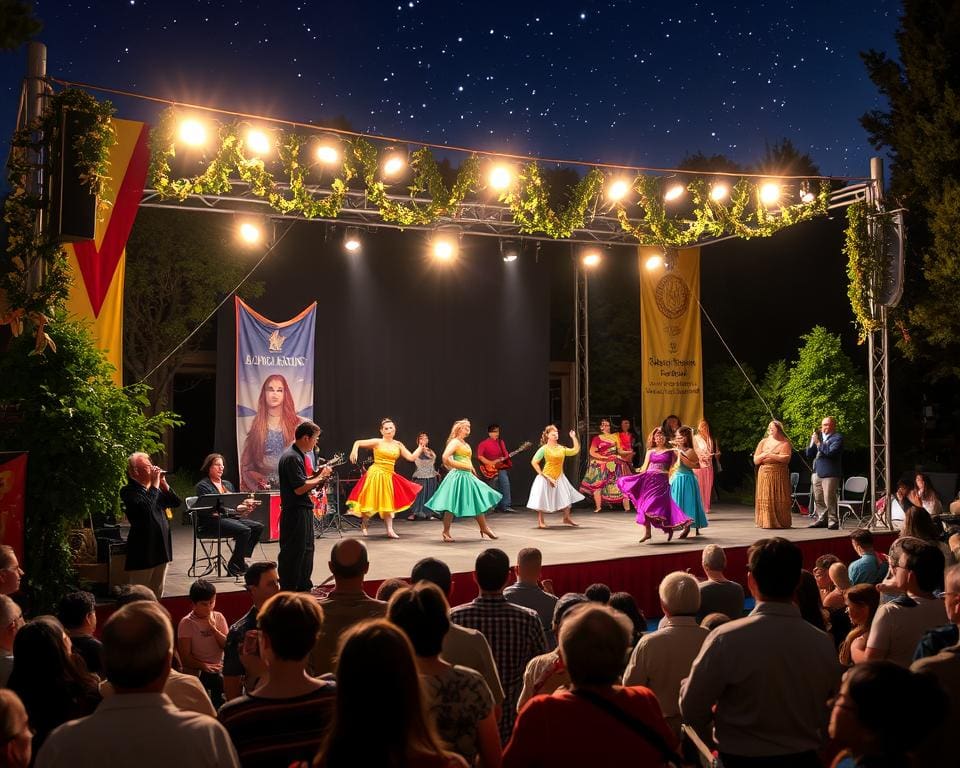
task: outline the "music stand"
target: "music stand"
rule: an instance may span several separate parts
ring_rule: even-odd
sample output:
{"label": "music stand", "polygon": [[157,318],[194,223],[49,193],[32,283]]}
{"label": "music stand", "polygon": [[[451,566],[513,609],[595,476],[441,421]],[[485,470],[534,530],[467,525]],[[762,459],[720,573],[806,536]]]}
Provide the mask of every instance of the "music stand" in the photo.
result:
{"label": "music stand", "polygon": [[[227,493],[223,494],[206,494],[198,498],[191,510],[194,515],[195,529],[195,540],[200,538],[199,534],[200,530],[199,512],[212,512],[216,518],[217,532],[216,555],[213,559],[215,564],[217,578],[221,578],[225,570],[229,576],[228,564],[222,556],[222,528],[221,524],[222,518],[228,509],[235,510],[237,506],[249,497],[249,493]],[[214,566],[211,566],[203,575],[208,575]]]}
{"label": "music stand", "polygon": [[356,529],[362,525],[360,519],[344,515],[341,510],[340,488],[341,482],[359,482],[359,480],[341,481],[336,472],[332,473],[327,484],[327,513],[319,519],[314,518],[314,528],[315,538],[322,538],[327,531],[335,528],[338,534],[342,539],[344,526]]}

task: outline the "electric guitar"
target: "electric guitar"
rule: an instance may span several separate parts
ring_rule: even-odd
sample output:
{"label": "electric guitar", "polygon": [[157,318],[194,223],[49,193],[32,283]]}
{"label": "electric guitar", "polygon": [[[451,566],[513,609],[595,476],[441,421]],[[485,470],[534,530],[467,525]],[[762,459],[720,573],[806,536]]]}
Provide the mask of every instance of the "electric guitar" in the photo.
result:
{"label": "electric guitar", "polygon": [[[313,511],[315,517],[320,518],[326,514],[327,510],[327,504],[326,487],[329,477],[318,486],[311,490],[310,495],[313,501]],[[316,477],[326,468],[340,466],[346,462],[345,453],[341,452],[335,455],[329,460],[319,465],[310,477],[311,480]]]}
{"label": "electric guitar", "polygon": [[509,469],[512,465],[512,457],[532,447],[532,442],[526,441],[517,448],[506,456],[496,462],[495,466],[491,467],[481,461],[479,468],[481,475],[487,479],[493,479],[501,469]]}

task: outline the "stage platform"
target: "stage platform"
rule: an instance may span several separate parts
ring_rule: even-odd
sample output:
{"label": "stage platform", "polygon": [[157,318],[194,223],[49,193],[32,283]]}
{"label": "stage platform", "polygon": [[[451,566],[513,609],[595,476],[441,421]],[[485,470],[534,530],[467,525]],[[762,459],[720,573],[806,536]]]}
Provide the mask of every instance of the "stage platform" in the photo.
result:
{"label": "stage platform", "polygon": [[[412,565],[425,556],[437,557],[447,563],[454,575],[453,604],[464,603],[477,595],[471,576],[476,555],[488,546],[503,549],[514,562],[521,547],[537,547],[544,553],[544,578],[552,578],[556,592],[579,591],[595,581],[605,582],[615,591],[630,591],[647,615],[658,615],[657,584],[669,571],[689,569],[700,578],[700,551],[709,542],[723,546],[729,559],[727,577],[745,583],[746,548],[757,539],[778,534],[802,545],[807,569],[819,555],[831,552],[848,562],[854,555],[847,537],[854,524],[849,521],[844,530],[808,529],[809,518],[794,514],[794,528],[767,532],[754,526],[754,508],[720,503],[712,508],[709,527],[687,539],[667,541],[664,533],[654,530],[653,539],[639,545],[642,529],[634,522],[634,513],[608,510],[595,515],[590,508],[574,508],[574,519],[581,525],[577,529],[561,525],[559,515],[548,515],[549,528],[543,531],[536,526],[536,512],[527,510],[489,515],[488,520],[498,540],[481,539],[475,520],[454,521],[452,532],[456,542],[443,544],[440,537],[442,525],[439,520],[410,522],[401,517],[394,524],[400,540],[387,539],[382,522],[375,518],[366,539],[371,564],[366,589],[372,596],[381,581],[393,577],[409,578]],[[173,530],[175,558],[169,569],[164,600],[176,618],[190,609],[185,596],[193,579],[187,576],[192,550],[192,528],[176,525]],[[227,576],[214,580],[218,590],[218,607],[233,621],[249,606],[249,600],[242,592],[242,581]],[[318,585],[330,576],[327,566],[330,548],[340,538],[334,529],[317,540],[313,580]],[[278,543],[259,545],[253,559],[277,560]],[[358,529],[344,528],[343,537],[360,537]],[[887,536],[879,536],[879,549],[888,546]]]}

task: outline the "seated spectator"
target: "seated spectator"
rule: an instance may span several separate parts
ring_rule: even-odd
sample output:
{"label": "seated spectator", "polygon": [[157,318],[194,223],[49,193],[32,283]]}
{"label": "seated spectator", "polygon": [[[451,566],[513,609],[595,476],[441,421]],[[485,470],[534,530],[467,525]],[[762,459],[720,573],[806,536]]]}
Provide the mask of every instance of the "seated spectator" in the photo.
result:
{"label": "seated spectator", "polygon": [[941,586],[944,572],[944,557],[939,547],[914,539],[901,539],[901,553],[896,561],[891,560],[890,569],[898,587],[904,594],[880,606],[868,637],[866,660],[889,660],[905,667],[910,665],[918,643],[925,631],[947,622],[943,601],[935,598],[933,592]]}
{"label": "seated spectator", "polygon": [[611,590],[606,584],[600,583],[595,583],[588,586],[584,591],[584,593],[590,601],[599,603],[605,605],[607,604],[611,595]]}
{"label": "seated spectator", "polygon": [[6,595],[0,593],[0,688],[6,687],[13,667],[14,658],[13,653],[14,640],[17,633],[24,623],[22,610],[19,605]]}
{"label": "seated spectator", "polygon": [[33,733],[30,728],[27,713],[18,696],[10,690],[0,688],[0,768],[27,768],[31,765]]}
{"label": "seated spectator", "polygon": [[336,651],[340,637],[348,628],[365,619],[384,617],[387,603],[369,597],[363,590],[363,581],[369,569],[368,553],[364,544],[356,539],[341,539],[332,548],[328,566],[334,578],[335,588],[328,597],[320,601],[324,614],[324,621],[314,650],[311,654],[309,666],[313,674],[320,675],[333,672],[336,664]]}
{"label": "seated spectator", "polygon": [[832,554],[826,554],[817,558],[812,572],[816,580],[817,586],[820,592],[821,603],[826,600],[827,596],[833,591],[834,585],[829,576],[829,569],[833,564],[841,562],[837,556]]}
{"label": "seated spectator", "polygon": [[[877,586],[878,590],[881,594],[881,604],[887,602],[900,595],[905,594],[898,585],[900,583],[896,576],[895,569],[889,567],[889,564],[898,563],[902,550],[902,543],[908,539],[904,537],[900,537],[893,542],[888,551],[888,571],[885,577]],[[916,539],[915,541],[922,543],[922,540]]]}
{"label": "seated spectator", "polygon": [[140,601],[120,608],[105,622],[102,634],[104,668],[115,689],[115,695],[104,701],[90,716],[64,724],[54,731],[38,753],[36,768],[51,768],[68,765],[77,768],[102,768],[106,766],[136,766],[144,768],[207,768],[212,765],[227,768],[240,765],[225,729],[211,717],[178,709],[163,693],[173,654],[173,629],[167,612],[156,602]]}
{"label": "seated spectator", "polygon": [[231,700],[220,709],[218,717],[228,732],[244,768],[268,768],[272,766],[286,766],[313,759],[332,718],[337,687],[332,679],[318,679],[309,675],[306,669],[308,657],[316,642],[323,620],[322,610],[309,594],[282,592],[268,599],[257,614],[259,651],[267,670],[265,681],[255,691]]}
{"label": "seated spectator", "polygon": [[953,556],[954,562],[960,563],[960,530],[953,528],[949,533],[948,542],[948,546]]}
{"label": "seated spectator", "polygon": [[632,653],[623,677],[624,686],[644,685],[655,693],[660,704],[663,715],[675,735],[679,738],[681,722],[679,706],[680,682],[689,675],[691,666],[709,632],[697,624],[696,617],[700,602],[700,593],[696,579],[691,574],[675,572],[665,576],[659,587],[660,602],[666,621],[661,623],[659,630],[643,637]]}
{"label": "seated spectator", "polygon": [[864,584],[877,584],[885,578],[888,568],[887,563],[882,560],[874,548],[874,541],[872,532],[868,529],[859,528],[851,532],[850,537],[852,546],[858,557],[848,567],[848,574],[851,585]]}
{"label": "seated spectator", "polygon": [[683,719],[709,744],[711,740],[711,726],[724,768],[764,765],[779,766],[820,766],[817,752],[823,747],[828,713],[823,703],[839,689],[841,670],[831,638],[805,621],[793,601],[802,570],[802,552],[796,544],[779,537],[757,541],[748,551],[748,586],[758,605],[748,617],[729,622],[710,633],[681,688],[680,706]]}
{"label": "seated spectator", "polygon": [[633,634],[631,642],[631,649],[636,646],[646,629],[647,624],[646,619],[641,611],[632,595],[627,592],[616,592],[610,595],[608,605],[624,614],[630,619],[633,626]]}
{"label": "seated spectator", "polygon": [[518,553],[516,571],[517,581],[504,589],[503,596],[511,603],[532,609],[537,613],[541,621],[549,649],[556,648],[556,639],[551,630],[553,614],[557,601],[557,596],[552,593],[552,583],[549,579],[541,581],[542,571],[542,552],[535,548],[524,548]]}
{"label": "seated spectator", "polygon": [[[441,657],[450,664],[467,667],[481,674],[493,694],[498,719],[501,713],[504,699],[504,693],[489,644],[483,634],[478,630],[451,623],[449,630],[443,639]],[[453,583],[449,567],[443,562],[435,558],[423,558],[415,564],[411,573],[411,581],[415,584],[425,581],[432,583],[439,587],[449,604]]]}
{"label": "seated spectator", "polygon": [[839,659],[842,666],[847,667],[866,661],[866,644],[872,624],[879,606],[880,594],[873,584],[859,584],[850,588],[845,595],[846,610],[852,627],[840,646],[839,651]]}
{"label": "seated spectator", "polygon": [[247,692],[255,690],[265,671],[265,665],[259,655],[257,628],[257,618],[259,610],[268,599],[280,591],[280,582],[276,563],[271,561],[260,561],[249,565],[244,575],[244,584],[253,604],[247,613],[230,627],[224,647],[223,677],[225,700],[229,701]]}
{"label": "seated spectator", "polygon": [[505,693],[505,698],[499,722],[501,742],[505,743],[509,738],[516,715],[516,703],[522,690],[523,674],[529,661],[547,650],[545,637],[539,617],[533,610],[509,603],[503,595],[510,569],[508,556],[501,550],[493,548],[482,551],[476,558],[474,576],[480,595],[471,602],[454,608],[451,612],[451,620],[458,624],[476,629],[483,633],[489,642]]}
{"label": "seated spectator", "polygon": [[399,590],[411,586],[404,579],[398,578],[390,578],[384,580],[379,586],[375,595],[376,599],[385,603],[389,601],[393,594]]}
{"label": "seated spectator", "polygon": [[916,473],[914,481],[914,486],[910,493],[910,499],[912,503],[916,507],[924,509],[931,518],[938,518],[942,513],[942,504],[932,484],[928,475],[924,473]]}
{"label": "seated spectator", "polygon": [[824,608],[827,612],[827,627],[838,649],[851,629],[851,622],[846,610],[845,593],[850,586],[846,565],[841,562],[831,564],[828,573],[830,581],[834,585],[834,589],[829,593],[824,601]]}
{"label": "seated spectator", "polygon": [[702,569],[706,577],[705,581],[699,583],[700,597],[700,608],[696,617],[699,622],[709,613],[718,612],[733,618],[743,617],[745,600],[743,587],[739,583],[727,579],[724,574],[727,563],[727,559],[723,548],[715,544],[710,544],[704,548],[701,558]]}
{"label": "seated spectator", "polygon": [[481,675],[473,670],[447,663],[440,656],[442,641],[450,626],[448,604],[440,589],[426,581],[396,592],[388,604],[387,618],[405,632],[413,647],[417,669],[427,700],[428,712],[442,741],[474,766],[477,757],[482,768],[500,766],[501,749],[493,697]]}
{"label": "seated spectator", "polygon": [[15,552],[9,545],[0,545],[0,595],[10,595],[19,591],[22,576],[24,575]]}
{"label": "seated spectator", "polygon": [[[216,717],[216,712],[208,694],[196,676],[183,673],[171,667],[163,692],[177,708],[186,711]],[[147,602],[157,604],[162,612],[166,614],[169,622],[169,613],[159,603],[154,592],[144,585],[124,585],[117,599],[118,608],[137,602]],[[113,684],[107,680],[101,682],[99,690],[104,699],[115,695]]]}
{"label": "seated spectator", "polygon": [[709,632],[733,620],[730,617],[720,612],[715,612],[707,615],[700,621],[700,626]]}
{"label": "seated spectator", "polygon": [[828,626],[827,622],[828,612],[822,607],[821,596],[815,575],[803,569],[794,598],[794,602],[797,606],[803,619],[819,630],[826,632]]}
{"label": "seated spectator", "polygon": [[[338,650],[336,706],[332,724],[314,761],[315,768],[355,768],[359,766],[387,766],[402,765],[408,768],[466,768],[467,764],[463,758],[444,749],[434,725],[425,715],[426,710],[410,641],[401,630],[386,620],[373,619],[359,622],[345,630]],[[376,738],[371,737],[369,721],[362,713],[377,713]]]}
{"label": "seated spectator", "polygon": [[[523,685],[517,704],[517,712],[521,711],[528,700],[537,695],[551,693],[562,688],[568,688],[570,684],[569,674],[557,648],[531,659],[524,672]],[[558,599],[552,622],[553,632],[557,635],[564,619],[571,609],[577,605],[590,602],[585,595],[578,593],[567,593]]]}
{"label": "seated spectator", "polygon": [[624,615],[606,606],[591,602],[573,608],[560,626],[559,649],[571,679],[571,689],[533,697],[518,715],[513,735],[504,752],[503,765],[507,768],[526,766],[589,766],[596,768],[623,766],[626,760],[636,766],[659,766],[670,760],[681,763],[675,755],[677,740],[664,719],[655,695],[644,687],[623,687],[619,685],[631,634],[630,622]]}
{"label": "seated spectator", "polygon": [[198,675],[216,710],[223,704],[223,670],[224,648],[229,630],[224,614],[214,610],[216,603],[216,586],[205,579],[199,579],[190,586],[189,595],[192,606],[191,612],[182,618],[178,625],[177,644],[184,672]]}
{"label": "seated spectator", "polygon": [[924,658],[935,656],[944,650],[960,642],[960,606],[958,606],[957,598],[960,591],[960,565],[951,565],[945,569],[943,600],[945,612],[949,623],[931,629],[924,633],[915,650],[913,658],[914,662]]}
{"label": "seated spectator", "polygon": [[901,538],[912,537],[920,539],[925,542],[936,546],[943,552],[945,559],[952,558],[952,552],[946,542],[941,541],[941,526],[933,520],[927,510],[921,507],[915,507],[906,513],[903,527],[901,531]]}
{"label": "seated spectator", "polygon": [[73,652],[82,658],[89,672],[102,677],[102,644],[94,636],[97,623],[95,598],[91,592],[77,591],[66,594],[60,601],[58,608],[58,618],[71,640]]}
{"label": "seated spectator", "polygon": [[[911,756],[935,730],[943,718],[947,698],[935,679],[911,672],[891,662],[871,661],[854,666],[845,676],[839,693],[833,700],[828,733],[843,750],[834,761],[833,767],[848,766],[855,768],[873,766],[899,767],[918,765]],[[891,696],[895,696],[902,704],[898,706],[891,705]]]}
{"label": "seated spectator", "polygon": [[96,709],[101,700],[96,676],[89,673],[73,658],[69,638],[58,620],[52,616],[42,616],[28,622],[19,629],[14,640],[14,664],[7,686],[19,696],[26,709],[34,735],[33,747],[38,751],[52,730],[70,720],[88,715]]}

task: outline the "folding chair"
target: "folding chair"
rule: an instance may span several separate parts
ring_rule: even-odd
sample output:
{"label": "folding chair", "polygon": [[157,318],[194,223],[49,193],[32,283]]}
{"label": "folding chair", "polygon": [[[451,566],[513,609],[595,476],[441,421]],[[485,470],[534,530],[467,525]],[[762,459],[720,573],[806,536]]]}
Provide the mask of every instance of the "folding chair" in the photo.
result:
{"label": "folding chair", "polygon": [[850,517],[854,518],[859,526],[863,526],[865,521],[869,519],[868,514],[866,495],[869,485],[868,478],[861,476],[854,476],[847,479],[844,484],[841,496],[837,503],[840,514],[840,524],[841,528],[846,519]]}
{"label": "folding chair", "polygon": [[[810,501],[811,493],[809,489],[803,492],[798,491],[800,483],[800,472],[790,472],[791,498],[791,511],[803,515],[810,515]],[[801,499],[805,500],[806,504],[801,504]]]}
{"label": "folding chair", "polygon": [[[218,513],[213,513],[217,524],[211,531],[199,521],[200,513],[209,509],[194,508],[198,497],[194,496],[186,498],[187,511],[192,523],[193,531],[193,548],[192,563],[186,574],[192,578],[201,578],[207,576],[215,571],[218,578],[228,573],[227,561],[223,556],[223,543],[226,542],[227,552],[232,555],[232,538],[222,536],[220,528],[220,517]],[[198,567],[203,567],[202,572],[198,573]]]}

